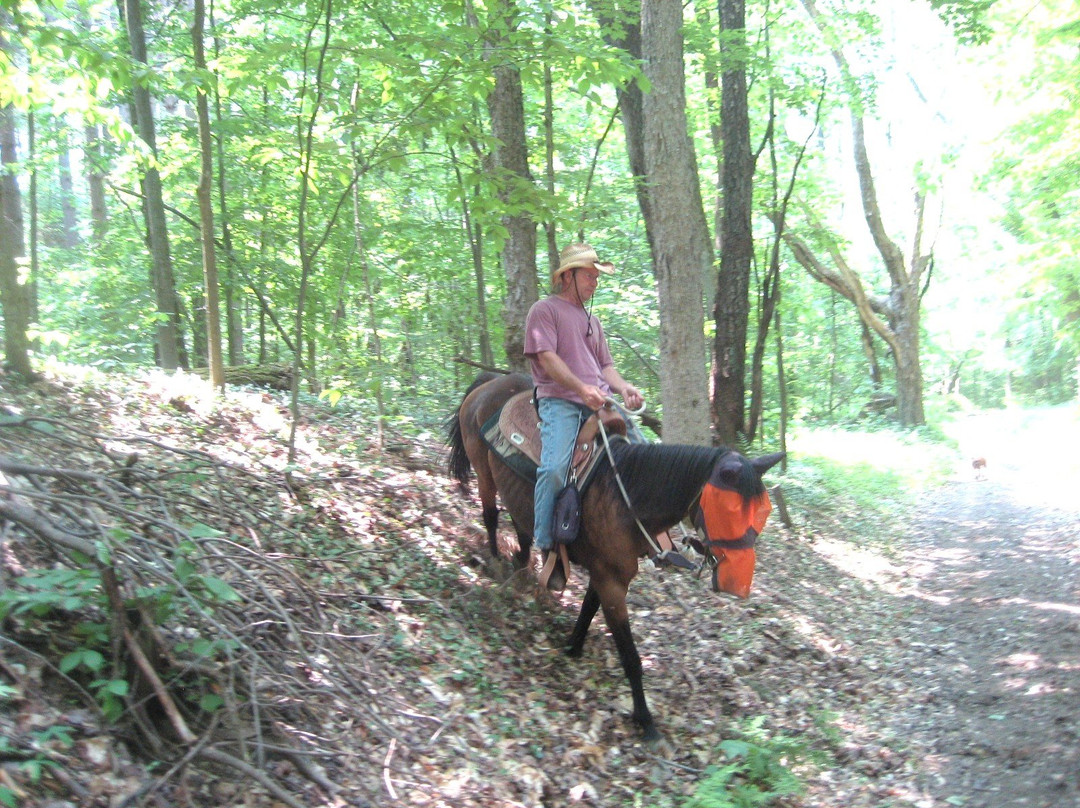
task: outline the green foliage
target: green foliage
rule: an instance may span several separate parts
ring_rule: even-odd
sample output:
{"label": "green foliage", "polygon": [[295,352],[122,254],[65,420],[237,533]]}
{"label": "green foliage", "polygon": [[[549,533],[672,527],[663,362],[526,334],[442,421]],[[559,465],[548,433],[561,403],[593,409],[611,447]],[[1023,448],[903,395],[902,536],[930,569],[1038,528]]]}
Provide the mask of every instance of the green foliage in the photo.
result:
{"label": "green foliage", "polygon": [[[113,647],[112,620],[100,618],[110,612],[110,604],[102,586],[102,573],[87,559],[80,559],[87,565],[78,569],[62,568],[31,570],[16,578],[13,585],[0,592],[0,619],[18,618],[45,628],[52,621],[64,620],[69,624],[70,634],[79,644],[63,653],[56,665],[60,672],[83,681],[95,695],[107,720],[116,721],[123,715],[130,685],[119,668],[107,656]],[[180,543],[174,558],[173,580],[160,586],[139,588],[135,596],[143,614],[153,615],[160,622],[185,623],[185,609],[204,609],[239,601],[239,595],[226,581],[201,571],[196,560],[198,546],[194,539],[219,534],[208,526],[196,524],[188,531],[192,539]],[[228,653],[235,647],[235,641],[194,637],[178,644],[177,651],[209,659]],[[199,693],[196,697],[200,709],[211,711],[220,707],[220,699],[212,694]],[[98,551],[98,562],[109,563],[112,551],[102,543]],[[112,538],[121,544],[128,536],[118,531]]]}
{"label": "green foliage", "polygon": [[768,737],[763,728],[763,717],[747,722],[743,738],[724,740],[718,750],[727,762],[722,765],[710,767],[695,792],[685,804],[685,808],[752,808],[774,804],[781,798],[799,794],[805,787],[791,768],[810,760],[813,756],[806,744],[795,738],[784,736]]}
{"label": "green foliage", "polygon": [[[72,728],[59,724],[31,731],[31,748],[35,751],[32,756],[17,765],[26,774],[28,781],[35,784],[40,782],[46,770],[58,765],[50,756],[48,750],[54,747],[65,751],[73,745]],[[6,786],[0,786],[0,805],[15,807],[19,804],[15,791]],[[10,738],[0,735],[0,757],[6,756],[8,752],[19,752],[13,746]]]}

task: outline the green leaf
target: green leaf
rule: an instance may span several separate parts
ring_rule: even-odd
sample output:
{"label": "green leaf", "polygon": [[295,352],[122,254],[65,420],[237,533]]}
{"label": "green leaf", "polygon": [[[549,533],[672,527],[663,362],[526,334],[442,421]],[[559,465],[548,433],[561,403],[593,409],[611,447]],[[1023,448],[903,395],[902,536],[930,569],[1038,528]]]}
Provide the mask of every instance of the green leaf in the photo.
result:
{"label": "green leaf", "polygon": [[188,532],[191,537],[196,539],[203,538],[216,538],[225,535],[222,531],[207,525],[201,523],[197,523],[190,528]]}
{"label": "green leaf", "polygon": [[211,576],[207,576],[202,580],[207,589],[216,599],[223,601],[230,601],[235,602],[241,599],[239,595],[230,585],[218,578]]}
{"label": "green leaf", "polygon": [[194,565],[185,558],[181,557],[176,560],[174,569],[177,580],[181,583],[187,583],[194,576],[196,571]]}

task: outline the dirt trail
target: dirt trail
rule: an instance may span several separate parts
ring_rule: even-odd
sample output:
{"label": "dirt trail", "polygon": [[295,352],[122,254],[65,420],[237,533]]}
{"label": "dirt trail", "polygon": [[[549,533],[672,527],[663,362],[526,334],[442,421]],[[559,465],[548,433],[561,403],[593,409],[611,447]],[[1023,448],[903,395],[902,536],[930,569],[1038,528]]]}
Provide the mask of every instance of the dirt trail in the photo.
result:
{"label": "dirt trail", "polygon": [[924,693],[897,712],[893,729],[926,750],[922,790],[938,805],[959,805],[965,808],[1060,808],[1080,805],[1080,497],[1076,461],[1059,457],[1076,443],[1075,416],[1008,425],[1005,415],[984,417],[965,426],[961,447],[987,457],[986,480],[977,480],[969,467],[928,506],[911,537],[915,591],[907,597],[912,609],[897,628],[908,644],[908,686]]}

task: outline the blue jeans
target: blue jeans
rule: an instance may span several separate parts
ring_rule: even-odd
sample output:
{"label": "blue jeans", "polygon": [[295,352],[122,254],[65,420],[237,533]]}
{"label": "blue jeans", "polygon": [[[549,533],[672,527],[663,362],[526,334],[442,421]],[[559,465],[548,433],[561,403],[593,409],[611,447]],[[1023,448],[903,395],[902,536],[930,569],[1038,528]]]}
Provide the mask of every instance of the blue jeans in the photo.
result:
{"label": "blue jeans", "polygon": [[[551,549],[554,545],[552,527],[555,496],[567,482],[569,467],[573,455],[575,440],[580,426],[590,413],[580,405],[560,398],[544,397],[539,400],[538,408],[541,420],[540,429],[542,443],[541,456],[534,492],[534,545],[541,551]],[[633,419],[620,408],[627,422],[627,438],[634,443],[644,443],[645,439]]]}

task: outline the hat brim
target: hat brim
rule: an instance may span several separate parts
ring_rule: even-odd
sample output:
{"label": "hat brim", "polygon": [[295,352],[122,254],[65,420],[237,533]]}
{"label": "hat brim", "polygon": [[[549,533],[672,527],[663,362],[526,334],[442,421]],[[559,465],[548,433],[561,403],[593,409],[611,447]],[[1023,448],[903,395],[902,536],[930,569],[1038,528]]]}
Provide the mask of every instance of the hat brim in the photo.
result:
{"label": "hat brim", "polygon": [[573,269],[582,268],[594,267],[600,272],[604,274],[613,274],[615,270],[614,264],[610,262],[591,261],[589,262],[574,262],[566,266],[559,267],[552,275],[552,280],[555,281],[564,273]]}

